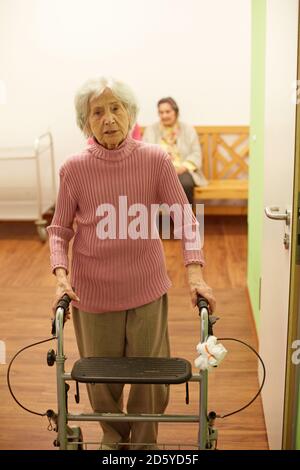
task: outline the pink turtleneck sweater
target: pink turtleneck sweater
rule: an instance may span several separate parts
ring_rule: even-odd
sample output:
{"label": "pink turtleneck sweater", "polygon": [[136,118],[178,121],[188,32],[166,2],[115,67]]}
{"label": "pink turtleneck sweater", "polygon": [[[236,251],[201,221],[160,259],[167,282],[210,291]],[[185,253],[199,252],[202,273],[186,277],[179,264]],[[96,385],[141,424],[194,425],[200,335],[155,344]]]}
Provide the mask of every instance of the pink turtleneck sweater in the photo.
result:
{"label": "pink turtleneck sweater", "polygon": [[[92,313],[102,313],[129,309],[146,304],[158,298],[166,292],[171,285],[167,273],[162,242],[159,237],[125,237],[124,223],[133,221],[141,213],[133,211],[130,216],[130,206],[134,204],[143,204],[151,214],[150,205],[165,203],[170,206],[176,202],[181,209],[188,201],[170,158],[159,146],[136,141],[128,136],[116,150],[108,150],[94,140],[81,154],[70,156],[60,169],[60,187],[54,216],[51,224],[48,228],[52,271],[57,267],[62,267],[69,271],[68,253],[69,243],[73,237],[71,273],[71,283],[81,302],[72,301],[74,305],[82,310]],[[184,235],[182,242],[185,266],[192,263],[204,264],[200,241],[191,249]],[[104,224],[106,215],[104,204],[112,204],[106,208],[115,208],[115,218],[117,225],[116,237],[105,238],[102,232],[112,226]],[[191,228],[194,230],[198,223],[190,208]],[[145,218],[145,225],[151,234],[149,220]],[[123,206],[120,206],[120,195],[122,200]],[[136,227],[135,233],[139,231],[140,227]],[[122,224],[123,230],[118,230]],[[127,207],[123,204],[126,199]]]}

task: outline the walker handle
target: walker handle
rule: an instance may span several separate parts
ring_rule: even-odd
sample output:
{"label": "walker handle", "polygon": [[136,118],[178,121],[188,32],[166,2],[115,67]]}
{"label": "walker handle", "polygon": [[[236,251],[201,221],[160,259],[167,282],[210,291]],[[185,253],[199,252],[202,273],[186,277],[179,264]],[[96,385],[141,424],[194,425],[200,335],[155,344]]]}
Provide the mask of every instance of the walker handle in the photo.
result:
{"label": "walker handle", "polygon": [[210,313],[209,304],[206,298],[205,298],[200,295],[198,295],[197,298],[197,305],[199,309],[199,315],[201,318],[201,312],[203,308],[206,308],[208,312],[208,318],[207,316],[208,326],[208,336],[212,336],[213,334],[213,326],[219,318],[219,317],[211,315]]}
{"label": "walker handle", "polygon": [[[70,301],[71,303],[71,298],[67,295],[69,294],[64,294],[62,298],[58,301],[56,308],[56,311],[58,308],[62,308],[64,311],[64,324],[65,322],[65,316],[69,307]],[[55,336],[56,334],[56,314],[54,318],[52,321],[52,325],[51,334]]]}
{"label": "walker handle", "polygon": [[67,309],[68,310],[71,299],[68,295],[69,294],[64,294],[62,298],[59,300],[57,304],[56,309],[60,307],[61,308],[63,308],[65,313],[66,313]]}
{"label": "walker handle", "polygon": [[199,311],[199,315],[201,315],[201,310],[202,308],[206,308],[208,311],[209,314],[209,304],[206,298],[205,298],[200,295],[198,295],[197,298],[197,304]]}

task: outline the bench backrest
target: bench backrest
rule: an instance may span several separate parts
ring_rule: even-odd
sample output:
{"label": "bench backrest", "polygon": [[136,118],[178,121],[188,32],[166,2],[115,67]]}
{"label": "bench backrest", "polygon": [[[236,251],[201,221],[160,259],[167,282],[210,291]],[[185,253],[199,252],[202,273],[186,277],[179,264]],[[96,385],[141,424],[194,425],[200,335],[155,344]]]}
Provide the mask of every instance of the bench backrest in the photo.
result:
{"label": "bench backrest", "polygon": [[[246,179],[248,176],[249,138],[249,126],[194,126],[198,135],[202,151],[202,169],[205,176],[209,179]],[[144,127],[141,127],[141,134],[144,131]]]}

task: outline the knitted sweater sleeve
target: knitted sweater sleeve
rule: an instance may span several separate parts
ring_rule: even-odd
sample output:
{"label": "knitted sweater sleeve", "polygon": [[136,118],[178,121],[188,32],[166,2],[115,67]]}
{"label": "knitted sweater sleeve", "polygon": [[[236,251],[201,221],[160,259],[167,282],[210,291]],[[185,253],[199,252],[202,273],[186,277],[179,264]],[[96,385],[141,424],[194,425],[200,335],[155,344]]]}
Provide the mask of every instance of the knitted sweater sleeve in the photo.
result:
{"label": "knitted sweater sleeve", "polygon": [[68,250],[70,241],[74,235],[73,224],[77,206],[77,202],[70,192],[67,181],[67,175],[64,166],[62,166],[59,173],[60,177],[60,183],[58,196],[54,216],[51,224],[47,229],[49,235],[50,257],[52,272],[58,267],[62,267],[65,268],[68,274],[69,269]]}
{"label": "knitted sweater sleeve", "polygon": [[184,262],[185,266],[193,263],[205,265],[200,232],[200,225],[193,212],[179,179],[173,164],[169,156],[164,153],[164,161],[162,170],[160,176],[158,190],[159,204],[167,204],[166,209],[169,210],[174,223],[174,238],[182,239],[182,243]]}

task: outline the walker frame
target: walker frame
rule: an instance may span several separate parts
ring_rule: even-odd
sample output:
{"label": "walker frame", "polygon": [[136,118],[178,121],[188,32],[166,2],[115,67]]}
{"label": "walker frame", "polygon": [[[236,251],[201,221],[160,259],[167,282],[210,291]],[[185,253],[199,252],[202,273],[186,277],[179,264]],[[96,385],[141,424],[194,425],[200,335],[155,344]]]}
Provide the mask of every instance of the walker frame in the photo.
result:
{"label": "walker frame", "polygon": [[[65,295],[58,304],[55,315],[52,327],[52,333],[57,341],[57,350],[55,354],[52,350],[52,365],[56,361],[57,400],[58,412],[48,410],[47,414],[50,424],[54,422],[54,430],[57,431],[57,438],[53,444],[63,450],[81,450],[91,444],[99,444],[97,443],[84,441],[80,427],[70,427],[69,422],[114,421],[121,421],[134,422],[141,421],[183,423],[198,423],[198,434],[197,443],[194,445],[195,449],[203,450],[208,449],[216,449],[218,432],[214,425],[214,418],[213,413],[208,415],[207,410],[208,388],[208,374],[207,370],[203,371],[196,375],[192,374],[190,378],[185,382],[195,382],[199,383],[199,415],[163,414],[135,414],[89,413],[73,414],[68,412],[67,407],[67,396],[69,387],[68,382],[75,381],[72,377],[71,373],[65,371],[65,365],[66,357],[64,353],[63,332],[65,315],[69,307],[70,299]],[[212,322],[211,322],[206,299],[199,297],[197,305],[199,309],[200,323],[200,338],[201,342],[205,342],[210,334],[212,334]],[[173,446],[184,446],[184,443],[180,444],[162,444],[158,443],[157,445],[164,448],[168,445]],[[124,445],[127,443],[119,443],[119,445]],[[189,447],[193,446],[190,444],[185,444]],[[145,442],[145,446],[150,445]]]}

